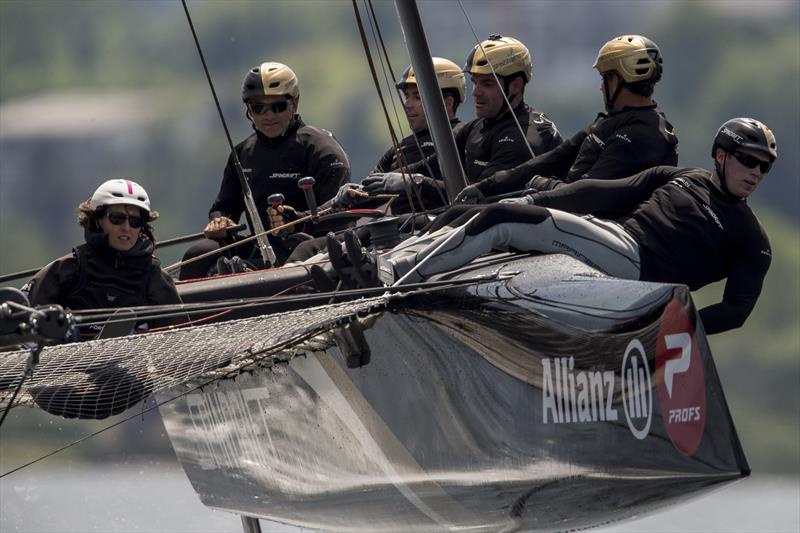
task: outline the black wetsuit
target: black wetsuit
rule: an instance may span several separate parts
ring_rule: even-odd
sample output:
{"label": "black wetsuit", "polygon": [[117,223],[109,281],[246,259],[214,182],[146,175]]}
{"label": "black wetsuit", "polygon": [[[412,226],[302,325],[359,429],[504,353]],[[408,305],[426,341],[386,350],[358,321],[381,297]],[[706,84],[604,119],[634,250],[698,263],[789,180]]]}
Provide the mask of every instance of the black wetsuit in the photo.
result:
{"label": "black wetsuit", "polygon": [[[527,143],[536,155],[550,151],[561,143],[562,139],[554,123],[543,113],[521,103],[515,109],[515,114],[522,128],[526,133],[524,141],[511,113],[506,111],[496,118],[479,118],[469,122],[458,132],[455,139],[468,183],[476,183],[498,171],[515,167],[531,158],[531,153],[526,144]],[[412,166],[411,171],[426,175],[428,166],[436,173],[440,173],[435,155],[427,159],[427,166],[423,161]]]}
{"label": "black wetsuit", "polygon": [[528,181],[536,175],[554,178],[544,188],[551,189],[564,183],[569,183],[582,179],[615,179],[628,176],[654,166],[665,165],[675,166],[678,162],[678,140],[673,127],[654,103],[653,106],[626,108],[608,115],[601,113],[592,124],[555,148],[511,169],[499,172],[481,181],[478,186],[484,196],[489,196],[524,189]]}
{"label": "black wetsuit", "polygon": [[[766,233],[745,201],[725,193],[711,181],[709,171],[703,169],[666,167],[648,169],[631,177],[614,180],[584,180],[534,195],[536,205],[496,204],[488,206],[459,206],[452,208],[430,227],[424,249],[413,250],[414,242],[404,243],[405,248],[415,253],[397,251],[398,263],[405,261],[414,264],[432,252],[448,234],[447,226],[455,227],[462,234],[428,261],[420,275],[427,276],[453,268],[496,247],[570,254],[612,275],[649,281],[686,284],[692,291],[713,282],[727,278],[722,301],[699,311],[707,333],[712,334],[741,326],[755,305],[771,260],[771,249]],[[615,218],[617,222],[575,215],[601,214]]]}
{"label": "black wetsuit", "polygon": [[[438,165],[425,164],[436,152],[430,131],[426,129],[416,134],[416,142],[413,135],[409,135],[400,141],[399,148],[403,156],[401,159],[393,148],[388,149],[378,162],[372,172],[381,173],[399,171],[405,166],[415,169],[409,172],[417,172],[440,181],[436,182],[425,181],[417,185],[415,194],[419,194],[425,209],[430,209],[445,205],[446,201],[446,194],[442,176]],[[407,198],[402,195],[392,203],[392,210],[393,214],[412,212]],[[456,138],[465,125],[458,118],[454,118],[449,120],[453,133]],[[417,142],[422,150],[421,154]],[[421,164],[423,171],[419,170]]]}
{"label": "black wetsuit", "polygon": [[[307,208],[303,192],[297,185],[301,177],[312,176],[316,181],[314,191],[317,204],[321,204],[335,196],[340,186],[350,181],[350,165],[348,156],[330,132],[305,124],[297,114],[281,138],[271,139],[257,131],[235,147],[265,229],[270,227],[266,212],[269,196],[281,192],[285,198],[284,203],[299,210]],[[219,192],[209,212],[209,220],[222,216],[228,217],[236,223],[244,212],[252,229],[250,217],[246,211],[240,184],[231,155],[229,156]],[[180,280],[204,277],[221,255],[214,255],[187,265],[181,269]],[[183,259],[187,260],[220,247],[220,241],[205,239],[186,252]],[[256,244],[252,241],[225,253],[227,257],[238,255],[248,259],[254,252]],[[293,246],[285,247],[286,242],[276,238],[270,238],[270,242],[278,255],[284,260]],[[228,239],[223,244],[234,242]]]}
{"label": "black wetsuit", "polygon": [[[350,180],[350,165],[348,156],[330,132],[316,127],[305,125],[298,114],[281,138],[271,139],[256,131],[235,148],[265,228],[270,227],[265,213],[270,194],[283,193],[286,204],[303,211],[306,205],[303,193],[297,184],[302,177],[311,176],[315,178],[314,192],[318,205],[332,198],[337,192],[339,187]],[[232,156],[229,156],[219,192],[210,210],[209,220],[219,216],[225,216],[237,222],[245,208],[240,182],[235,169]]]}
{"label": "black wetsuit", "polygon": [[[47,265],[34,276],[22,290],[27,291],[31,305],[57,304],[73,310],[114,308],[151,305],[181,304],[181,301],[171,277],[161,269],[159,260],[152,256],[153,246],[150,240],[142,235],[131,250],[122,253],[107,245],[107,237],[104,233],[87,232],[86,237],[87,242],[74,248],[73,252],[58,259]],[[154,323],[156,325],[166,325],[174,322],[167,320]]]}
{"label": "black wetsuit", "polygon": [[[409,165],[416,163],[431,155],[435,154],[435,148],[430,131],[426,129],[415,134],[410,135],[404,138],[400,141],[398,146],[403,157],[399,158],[397,152],[393,147],[388,149],[379,160],[372,171],[372,173],[380,173],[391,172],[401,168],[404,164]],[[460,130],[465,126],[457,117],[449,120],[454,135],[457,135]],[[432,177],[439,179],[443,179],[437,172]],[[420,154],[420,148],[423,150]]]}

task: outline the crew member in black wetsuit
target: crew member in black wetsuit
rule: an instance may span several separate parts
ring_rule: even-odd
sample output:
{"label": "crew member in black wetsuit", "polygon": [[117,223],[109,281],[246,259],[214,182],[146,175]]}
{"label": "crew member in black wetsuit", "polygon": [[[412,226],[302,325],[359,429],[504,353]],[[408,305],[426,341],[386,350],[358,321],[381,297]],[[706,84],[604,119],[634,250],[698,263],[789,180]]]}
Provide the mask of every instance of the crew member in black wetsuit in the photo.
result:
{"label": "crew member in black wetsuit", "polygon": [[[386,190],[393,190],[395,186],[388,181],[395,180],[400,192],[391,205],[392,214],[406,214],[415,211],[409,201],[416,203],[421,200],[417,208],[445,205],[444,188],[440,189],[435,183],[442,179],[437,173],[418,182],[406,181],[400,171],[435,153],[435,149],[429,129],[413,68],[409,65],[403,73],[401,79],[396,85],[403,93],[405,113],[412,133],[400,141],[397,148],[391,147],[381,156],[372,173],[380,173],[381,180],[366,179],[367,191],[362,184],[348,183],[342,186],[330,205],[336,208],[350,208],[356,205],[360,208],[377,207],[387,202],[364,199],[368,193],[381,194]],[[459,66],[446,58],[432,57],[434,69],[442,94],[446,110],[454,135],[465,125],[455,116],[458,108],[466,96],[466,84],[464,74]],[[327,238],[321,237],[300,243],[292,252],[286,264],[306,261],[327,248]],[[364,245],[369,244],[369,232],[361,230],[358,235]],[[402,186],[408,182],[408,190]]]}
{"label": "crew member in black wetsuit", "polygon": [[[470,74],[473,85],[472,93],[478,118],[466,124],[457,134],[455,138],[468,183],[476,183],[500,170],[512,168],[536,155],[550,151],[561,143],[562,139],[554,123],[544,114],[526,105],[524,101],[524,90],[532,75],[531,57],[527,48],[515,38],[494,35],[471,50],[463,71]],[[364,178],[363,185],[371,194],[404,192],[403,176],[393,174],[389,176],[379,174]],[[430,173],[440,175],[437,157],[433,155],[409,167],[409,171],[417,174],[415,181],[436,184],[442,192],[438,197],[446,198],[443,183],[425,179]],[[500,83],[495,80],[492,65]]]}
{"label": "crew member in black wetsuit", "polygon": [[[406,241],[378,260],[378,270],[385,283],[407,273],[404,282],[415,281],[459,266],[495,248],[569,254],[604,272],[617,277],[647,281],[681,283],[694,290],[727,277],[722,301],[699,311],[707,334],[717,333],[742,326],[756,303],[771,260],[771,248],[765,232],[745,200],[754,192],[778,155],[774,134],[758,120],[737,117],[721,125],[711,148],[715,166],[713,171],[696,168],[656,167],[619,180],[586,179],[549,191],[533,194],[528,205],[502,203],[441,215],[424,235]],[[618,220],[614,222],[593,217],[598,214]]]}
{"label": "crew member in black wetsuit", "polygon": [[477,203],[486,197],[528,188],[548,190],[560,185],[587,178],[610,179],[627,176],[654,166],[678,164],[677,138],[673,128],[653,99],[654,86],[662,77],[662,56],[656,44],[645,37],[634,35],[623,35],[607,42],[600,50],[593,66],[602,76],[601,89],[607,113],[599,113],[594,122],[551,151],[537,156],[512,169],[497,172],[466,188],[458,196],[455,203]]}
{"label": "crew member in black wetsuit", "polygon": [[[350,164],[346,153],[329,131],[305,124],[297,112],[300,95],[297,77],[289,67],[280,63],[268,62],[252,68],[245,77],[242,90],[247,116],[256,131],[235,148],[265,228],[271,227],[266,213],[269,195],[280,193],[284,195],[286,205],[297,209],[306,204],[303,194],[297,183],[302,177],[311,176],[316,180],[314,191],[317,203],[321,204],[335,196],[339,188],[350,179]],[[233,161],[233,156],[229,156],[219,192],[209,212],[209,222],[203,231],[207,239],[187,250],[184,261],[220,247],[226,236],[226,228],[235,225],[244,211],[247,217],[240,183]],[[217,261],[216,255],[182,267],[180,279],[204,277]],[[250,258],[255,248],[252,241],[228,252],[230,258],[233,254]],[[280,239],[270,237],[270,241],[277,254],[285,259],[289,252]]]}
{"label": "crew member in black wetsuit", "polygon": [[[103,183],[90,198],[78,206],[78,222],[84,229],[86,242],[75,247],[71,253],[52,262],[41,270],[23,288],[33,306],[55,304],[74,310],[128,307],[150,305],[181,304],[180,299],[171,278],[161,270],[159,260],[154,257],[154,239],[151,223],[158,218],[158,213],[151,210],[149,196],[140,185],[128,179],[113,179]],[[156,325],[169,325],[171,321],[159,321]],[[146,328],[149,324],[138,324],[139,328]]]}
{"label": "crew member in black wetsuit", "polygon": [[[413,66],[407,66],[396,86],[402,91],[404,110],[412,133],[399,142],[397,148],[391,147],[381,157],[369,176],[360,184],[346,184],[337,195],[334,207],[352,207],[357,197],[346,194],[346,189],[356,189],[365,193],[382,194],[392,190],[401,195],[391,205],[393,214],[415,211],[409,203],[409,198],[416,204],[420,199],[422,204],[416,206],[416,210],[445,205],[444,189],[437,184],[442,178],[437,169],[427,167],[425,173],[430,176],[416,182],[409,181],[407,168],[435,154],[435,148],[424,111]],[[445,108],[454,136],[465,126],[456,115],[459,105],[464,101],[466,94],[465,76],[460,67],[448,59],[433,56],[432,60],[438,84],[442,92]],[[406,178],[401,174],[406,169]],[[408,189],[403,185],[408,182]]]}

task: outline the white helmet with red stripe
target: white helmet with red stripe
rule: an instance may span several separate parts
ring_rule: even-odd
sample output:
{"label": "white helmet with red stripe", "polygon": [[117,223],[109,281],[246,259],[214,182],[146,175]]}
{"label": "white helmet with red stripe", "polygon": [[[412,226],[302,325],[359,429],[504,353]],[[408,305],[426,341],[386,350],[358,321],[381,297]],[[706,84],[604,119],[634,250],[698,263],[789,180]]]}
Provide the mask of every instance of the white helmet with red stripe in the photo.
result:
{"label": "white helmet with red stripe", "polygon": [[151,211],[149,198],[147,193],[142,186],[128,179],[113,179],[105,182],[97,188],[90,200],[90,207],[95,210],[99,207],[118,204],[133,205],[145,210],[149,213]]}

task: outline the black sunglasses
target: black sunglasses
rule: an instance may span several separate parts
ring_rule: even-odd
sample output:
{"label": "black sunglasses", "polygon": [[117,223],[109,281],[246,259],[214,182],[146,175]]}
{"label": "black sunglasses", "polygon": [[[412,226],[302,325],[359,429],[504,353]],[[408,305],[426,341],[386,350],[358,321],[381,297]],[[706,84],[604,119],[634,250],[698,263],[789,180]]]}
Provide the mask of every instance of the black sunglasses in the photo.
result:
{"label": "black sunglasses", "polygon": [[734,151],[733,154],[737,161],[748,168],[754,168],[759,167],[762,174],[767,174],[771,168],[772,164],[771,162],[762,160],[752,155],[742,152]]}
{"label": "black sunglasses", "polygon": [[144,222],[142,216],[133,215],[129,215],[119,212],[107,212],[107,217],[111,224],[116,225],[121,225],[128,221],[130,227],[134,229],[141,228]]}
{"label": "black sunglasses", "polygon": [[290,100],[285,100],[269,103],[259,102],[252,102],[248,103],[250,109],[254,114],[259,115],[266,113],[267,110],[271,110],[274,114],[285,112],[289,106]]}

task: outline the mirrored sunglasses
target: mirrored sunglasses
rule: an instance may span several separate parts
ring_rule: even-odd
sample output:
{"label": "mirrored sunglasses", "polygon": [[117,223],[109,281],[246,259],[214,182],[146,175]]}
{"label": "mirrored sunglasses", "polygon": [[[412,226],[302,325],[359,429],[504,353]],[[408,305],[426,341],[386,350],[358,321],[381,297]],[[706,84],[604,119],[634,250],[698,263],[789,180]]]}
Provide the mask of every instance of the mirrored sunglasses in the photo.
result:
{"label": "mirrored sunglasses", "polygon": [[251,102],[248,104],[250,109],[254,114],[259,115],[263,114],[270,110],[275,114],[285,112],[288,108],[291,100],[276,101],[271,103],[259,102]]}
{"label": "mirrored sunglasses", "polygon": [[116,212],[107,212],[106,216],[111,224],[116,225],[121,225],[128,221],[130,227],[134,229],[141,228],[144,222],[142,216],[132,215],[128,215],[124,213]]}
{"label": "mirrored sunglasses", "polygon": [[762,160],[750,154],[736,151],[733,154],[737,161],[748,168],[754,168],[759,167],[762,174],[767,174],[771,168],[772,164],[771,162]]}

